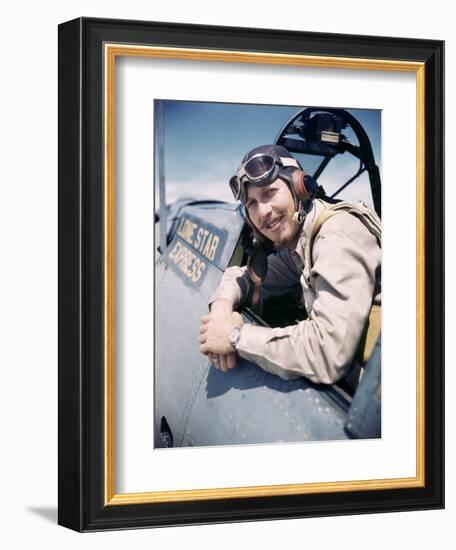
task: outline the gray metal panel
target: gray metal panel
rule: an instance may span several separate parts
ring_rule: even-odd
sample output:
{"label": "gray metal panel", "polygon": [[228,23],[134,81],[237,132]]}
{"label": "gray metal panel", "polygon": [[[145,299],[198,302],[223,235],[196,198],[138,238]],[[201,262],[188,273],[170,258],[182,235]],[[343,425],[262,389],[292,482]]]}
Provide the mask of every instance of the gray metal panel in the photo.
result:
{"label": "gray metal panel", "polygon": [[[314,385],[302,378],[292,381],[285,381],[264,371],[251,363],[241,359],[239,367],[227,373],[217,371],[199,351],[199,333],[200,317],[208,312],[207,301],[219,283],[224,269],[229,263],[239,239],[243,224],[241,212],[235,206],[205,203],[182,207],[178,216],[173,238],[165,254],[161,256],[156,265],[155,414],[156,436],[163,417],[169,426],[174,446],[244,444],[346,439],[348,434],[343,430],[349,404],[332,388]],[[197,245],[196,233],[202,228],[208,228],[220,238],[220,247],[212,260]],[[191,266],[196,260],[205,262],[204,274],[194,281]],[[164,443],[158,438],[154,445],[160,446]],[[187,228],[182,220],[189,220]]]}
{"label": "gray metal panel", "polygon": [[[160,256],[155,269],[155,363],[154,367],[155,385],[155,425],[157,431],[164,416],[172,431],[174,445],[180,446],[194,401],[208,369],[208,363],[205,357],[200,354],[198,341],[200,320],[208,311],[207,301],[219,283],[222,276],[222,269],[203,257],[205,264],[204,277],[195,284],[169,257],[174,244],[179,238],[176,234],[169,246],[166,254]],[[238,208],[229,205],[225,208],[215,210],[212,206],[203,205],[191,208],[190,215],[192,220],[199,221],[198,214],[204,216],[201,220],[201,226],[211,226],[223,228],[226,233],[221,245],[218,264],[227,266],[233,254],[244,222]],[[184,219],[187,214],[184,208],[179,219]],[[155,441],[155,445],[160,445],[160,441]]]}
{"label": "gray metal panel", "polygon": [[344,429],[346,414],[343,409],[334,403],[325,389],[313,386],[302,378],[292,381],[285,381],[274,375],[268,373],[245,360],[241,360],[240,366],[224,374],[211,366],[201,384],[183,440],[182,446],[193,446],[293,442],[319,440],[329,440],[348,439]]}
{"label": "gray metal panel", "polygon": [[346,431],[353,437],[360,438],[377,438],[381,437],[381,336],[379,336],[373,353],[366,366],[364,374],[357,388],[357,390],[351,405],[345,426]]}
{"label": "gray metal panel", "polygon": [[160,284],[156,291],[155,363],[154,367],[155,381],[155,423],[158,424],[164,416],[172,428],[175,446],[181,441],[192,405],[205,372],[205,359],[199,352],[198,346],[199,326],[201,316],[207,313],[207,305],[201,297],[195,296],[196,292],[189,288],[174,271],[169,268],[165,262],[158,262],[157,271],[162,273]]}

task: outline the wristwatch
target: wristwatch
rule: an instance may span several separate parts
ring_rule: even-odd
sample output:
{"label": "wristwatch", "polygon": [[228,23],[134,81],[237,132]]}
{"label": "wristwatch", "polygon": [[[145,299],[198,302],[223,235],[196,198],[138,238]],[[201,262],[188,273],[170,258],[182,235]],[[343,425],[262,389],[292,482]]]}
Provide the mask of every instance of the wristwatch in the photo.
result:
{"label": "wristwatch", "polygon": [[237,345],[241,335],[241,327],[237,326],[232,331],[229,337],[229,340],[230,344],[233,348],[235,350],[237,349]]}

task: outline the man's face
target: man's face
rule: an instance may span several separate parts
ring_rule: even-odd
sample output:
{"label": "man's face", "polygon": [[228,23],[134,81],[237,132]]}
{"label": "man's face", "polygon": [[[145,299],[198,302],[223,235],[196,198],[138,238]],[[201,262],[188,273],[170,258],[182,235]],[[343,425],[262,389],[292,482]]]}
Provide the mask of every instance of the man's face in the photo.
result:
{"label": "man's face", "polygon": [[247,185],[247,196],[246,207],[248,211],[250,219],[258,230],[267,238],[271,240],[277,248],[293,248],[296,244],[300,227],[298,223],[292,219],[295,212],[295,204],[291,193],[286,183],[278,177],[277,179],[267,186],[259,187],[252,185]]}

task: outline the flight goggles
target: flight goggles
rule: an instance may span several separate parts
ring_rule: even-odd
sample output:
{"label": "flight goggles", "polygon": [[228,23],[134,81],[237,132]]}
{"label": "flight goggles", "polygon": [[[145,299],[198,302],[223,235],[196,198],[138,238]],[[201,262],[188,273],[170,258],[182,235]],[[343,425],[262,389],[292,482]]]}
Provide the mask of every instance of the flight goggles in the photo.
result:
{"label": "flight goggles", "polygon": [[246,197],[245,186],[249,183],[258,186],[264,186],[269,184],[277,178],[282,168],[291,167],[301,168],[298,161],[291,157],[282,157],[271,154],[259,153],[250,158],[239,167],[236,174],[230,180],[230,187],[235,199],[244,202]]}

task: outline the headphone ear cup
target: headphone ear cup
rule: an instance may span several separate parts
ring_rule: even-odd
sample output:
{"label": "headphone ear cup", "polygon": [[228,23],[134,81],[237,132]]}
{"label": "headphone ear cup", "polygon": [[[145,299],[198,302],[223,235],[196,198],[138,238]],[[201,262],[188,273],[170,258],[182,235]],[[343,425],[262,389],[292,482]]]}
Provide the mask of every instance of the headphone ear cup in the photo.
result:
{"label": "headphone ear cup", "polygon": [[295,193],[298,198],[303,202],[314,197],[316,191],[317,185],[315,181],[312,177],[308,175],[302,170],[295,170],[292,175],[292,179]]}
{"label": "headphone ear cup", "polygon": [[292,179],[295,193],[298,198],[303,202],[307,201],[310,197],[305,185],[304,179],[305,173],[301,170],[295,170],[292,175]]}

